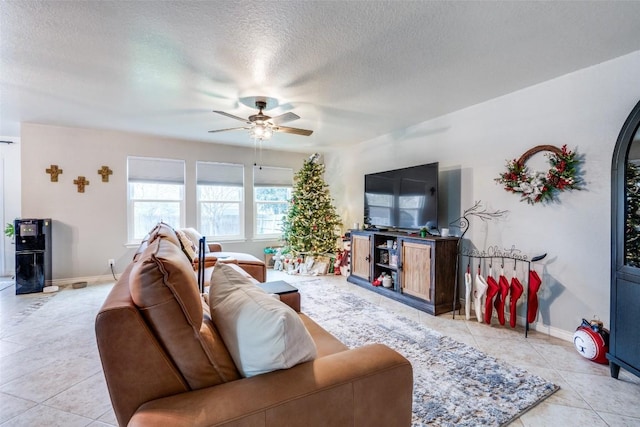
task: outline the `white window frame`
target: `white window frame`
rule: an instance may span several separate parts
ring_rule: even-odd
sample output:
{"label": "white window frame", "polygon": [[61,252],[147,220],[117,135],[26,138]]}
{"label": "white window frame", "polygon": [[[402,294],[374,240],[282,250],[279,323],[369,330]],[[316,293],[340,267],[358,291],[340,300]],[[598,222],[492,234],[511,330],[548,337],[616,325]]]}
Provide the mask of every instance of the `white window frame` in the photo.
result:
{"label": "white window frame", "polygon": [[[196,162],[196,163],[196,188],[197,220],[198,228],[204,234],[208,241],[231,241],[244,240],[245,236],[245,196],[244,173],[244,164],[201,161]],[[218,235],[207,233],[205,231],[207,227],[203,226],[203,220],[202,216],[203,212],[202,203],[219,203],[233,205],[237,205],[239,214],[239,229],[237,234],[232,234]],[[237,187],[241,188],[239,201],[217,200],[200,200],[200,187],[202,185]],[[216,173],[212,168],[225,172],[220,173]],[[232,172],[237,168],[237,173]]]}
{"label": "white window frame", "polygon": [[[185,161],[180,159],[174,159],[132,156],[127,156],[127,230],[129,243],[139,243],[144,236],[140,237],[135,237],[135,218],[134,214],[136,202],[164,202],[179,203],[179,217],[178,224],[169,224],[175,227],[183,227],[185,215]],[[134,182],[143,182],[157,184],[165,184],[180,185],[180,197],[178,200],[172,199],[133,199],[130,184]],[[157,221],[163,220],[163,218],[158,218]]]}
{"label": "white window frame", "polygon": [[286,206],[283,216],[286,216],[290,199],[286,199],[274,201],[257,201],[257,188],[286,188],[290,189],[289,195],[293,195],[293,169],[282,167],[260,166],[254,166],[253,172],[253,196],[254,208],[253,206],[254,219],[253,228],[254,238],[258,240],[263,239],[278,239],[282,237],[282,232],[272,233],[258,233],[258,209],[260,205],[279,204],[285,204]]}

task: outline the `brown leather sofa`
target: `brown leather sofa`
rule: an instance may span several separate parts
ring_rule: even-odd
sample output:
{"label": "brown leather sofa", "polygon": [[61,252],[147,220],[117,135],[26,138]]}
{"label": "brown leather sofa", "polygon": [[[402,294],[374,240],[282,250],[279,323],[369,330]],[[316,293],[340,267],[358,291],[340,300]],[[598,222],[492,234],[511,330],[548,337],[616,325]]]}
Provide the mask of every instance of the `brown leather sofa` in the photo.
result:
{"label": "brown leather sofa", "polygon": [[317,359],[293,367],[241,379],[198,292],[195,274],[187,257],[182,253],[175,235],[167,227],[157,226],[143,245],[111,291],[96,318],[97,343],[109,392],[118,423],[123,426],[279,426],[369,426],[409,426],[411,422],[412,390],[412,367],[404,357],[388,347],[378,344],[349,349],[308,317],[298,313],[317,347]]}

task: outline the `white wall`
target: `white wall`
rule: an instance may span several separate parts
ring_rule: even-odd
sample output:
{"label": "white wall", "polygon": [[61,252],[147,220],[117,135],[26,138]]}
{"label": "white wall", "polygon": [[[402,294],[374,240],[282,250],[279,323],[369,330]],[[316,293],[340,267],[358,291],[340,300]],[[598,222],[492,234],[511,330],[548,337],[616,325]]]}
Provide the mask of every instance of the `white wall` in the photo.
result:
{"label": "white wall", "polygon": [[[20,142],[18,138],[4,137],[0,137],[0,140],[13,142],[13,144],[0,144],[0,160],[2,173],[0,177],[0,185],[2,197],[0,203],[0,208],[2,211],[0,222],[3,232],[6,223],[12,223],[14,219],[20,216],[21,184],[20,167]],[[10,276],[14,274],[15,270],[15,246],[12,239],[4,237],[3,233],[2,254],[2,259],[0,259],[0,276]]]}
{"label": "white wall", "polygon": [[[255,158],[253,149],[119,132],[22,123],[21,132],[22,182],[22,217],[53,218],[53,280],[110,275],[107,259],[116,259],[116,272],[121,272],[130,261],[134,249],[125,247],[127,240],[127,180],[126,173],[127,155],[182,159],[186,160],[186,226],[196,227],[195,172],[196,161],[214,161],[245,164],[245,181],[251,188],[253,165]],[[264,247],[276,244],[276,241],[254,241],[250,238],[253,221],[252,203],[245,203],[246,242],[224,243],[224,250],[247,252],[262,258]],[[295,171],[301,168],[307,154],[262,150],[261,165],[290,167]],[[64,170],[57,183],[50,182],[50,176],[44,172],[52,163]],[[108,183],[103,183],[97,172],[104,164],[114,170]],[[80,175],[91,181],[83,193],[78,193],[73,181]],[[252,192],[246,191],[245,198],[251,200]]]}
{"label": "white wall", "polygon": [[[467,235],[471,244],[480,249],[496,245],[507,249],[514,245],[530,257],[543,253],[549,254],[536,268],[543,280],[543,289],[539,292],[541,314],[537,321],[550,327],[549,332],[560,335],[575,330],[581,319],[598,315],[608,326],[610,283],[610,176],[612,156],[618,134],[626,118],[640,98],[640,51],[417,125],[405,131],[383,136],[337,152],[325,154],[328,181],[345,225],[363,221],[363,175],[366,173],[438,161],[440,168],[440,227],[453,220],[479,199],[490,210],[509,210],[503,220],[486,222],[474,221]],[[505,160],[517,158],[530,148],[541,144],[564,145],[584,156],[585,190],[562,193],[558,204],[532,206],[520,201],[516,195],[505,192],[494,180],[505,168]],[[546,158],[539,154],[526,163],[536,169],[549,169]]]}

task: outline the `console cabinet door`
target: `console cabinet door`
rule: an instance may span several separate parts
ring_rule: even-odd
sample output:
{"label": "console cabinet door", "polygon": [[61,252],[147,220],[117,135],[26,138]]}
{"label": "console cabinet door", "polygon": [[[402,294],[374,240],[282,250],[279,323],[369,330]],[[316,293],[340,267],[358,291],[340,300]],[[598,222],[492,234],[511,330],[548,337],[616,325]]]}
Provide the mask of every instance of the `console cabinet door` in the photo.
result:
{"label": "console cabinet door", "polygon": [[431,302],[431,268],[432,246],[428,243],[420,243],[401,241],[401,278],[402,292]]}
{"label": "console cabinet door", "polygon": [[351,251],[351,274],[371,282],[370,274],[371,266],[371,235],[366,235],[352,234]]}

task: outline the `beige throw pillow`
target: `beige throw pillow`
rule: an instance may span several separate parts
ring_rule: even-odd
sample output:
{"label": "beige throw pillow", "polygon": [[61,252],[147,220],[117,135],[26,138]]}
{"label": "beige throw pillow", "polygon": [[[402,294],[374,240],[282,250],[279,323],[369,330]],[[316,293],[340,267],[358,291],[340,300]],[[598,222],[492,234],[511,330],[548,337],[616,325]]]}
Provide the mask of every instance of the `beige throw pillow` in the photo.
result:
{"label": "beige throw pillow", "polygon": [[[198,253],[199,249],[199,242],[200,240],[203,236],[195,229],[190,227],[188,228],[184,228],[180,229],[189,239],[194,245],[196,249],[196,253]],[[208,245],[209,244],[205,244],[205,248],[204,252],[206,253],[210,252]]]}
{"label": "beige throw pillow", "polygon": [[217,263],[211,277],[209,300],[212,319],[242,376],[249,377],[279,369],[286,369],[301,363],[315,359],[317,352],[314,342],[297,313],[286,305],[275,299],[232,268],[222,263]]}
{"label": "beige throw pillow", "polygon": [[189,258],[190,262],[193,262],[197,257],[196,251],[196,247],[190,239],[186,235],[182,230],[176,230],[176,234],[180,242],[181,248],[187,257]]}

